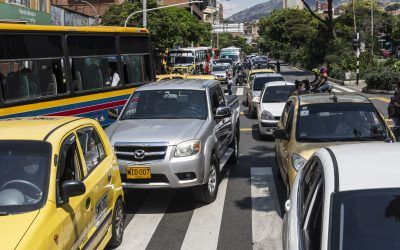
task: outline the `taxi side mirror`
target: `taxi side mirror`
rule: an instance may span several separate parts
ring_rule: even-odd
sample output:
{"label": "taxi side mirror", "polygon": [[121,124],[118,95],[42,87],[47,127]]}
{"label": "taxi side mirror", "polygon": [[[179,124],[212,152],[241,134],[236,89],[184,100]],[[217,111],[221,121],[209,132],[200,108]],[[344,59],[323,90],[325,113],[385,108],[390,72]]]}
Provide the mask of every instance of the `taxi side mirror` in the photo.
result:
{"label": "taxi side mirror", "polygon": [[274,135],[275,139],[282,140],[289,140],[290,138],[290,137],[287,132],[287,131],[283,129],[278,129],[280,130],[276,130],[274,133]]}
{"label": "taxi side mirror", "polygon": [[68,203],[70,197],[74,197],[82,195],[86,192],[86,188],[84,183],[82,181],[76,180],[67,180],[62,183],[61,191],[63,203]]}

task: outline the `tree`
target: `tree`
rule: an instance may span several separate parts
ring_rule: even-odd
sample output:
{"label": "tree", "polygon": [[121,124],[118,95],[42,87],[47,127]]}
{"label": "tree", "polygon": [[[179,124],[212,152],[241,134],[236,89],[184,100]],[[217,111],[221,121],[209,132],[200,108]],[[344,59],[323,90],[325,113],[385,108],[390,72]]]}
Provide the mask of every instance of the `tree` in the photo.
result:
{"label": "tree", "polygon": [[[182,8],[173,7],[154,11],[148,13],[148,28],[151,34],[153,45],[162,51],[175,46],[182,46],[186,47],[192,44],[197,45],[210,45],[211,39],[211,26],[201,22],[189,12]],[[119,5],[113,5],[105,15],[103,16],[102,25],[123,26],[125,21],[129,14],[142,9],[142,5],[141,1],[135,1],[134,3],[126,2]],[[141,26],[142,15],[133,16],[128,26]],[[153,8],[157,6],[156,0],[150,0],[148,3],[148,8]]]}
{"label": "tree", "polygon": [[[219,45],[219,49],[228,47],[233,46],[241,48],[244,53],[248,54],[252,52],[253,52],[253,47],[247,43],[247,40],[243,37],[239,36],[235,36],[230,33],[222,33],[218,35]],[[218,40],[215,37],[214,41]]]}

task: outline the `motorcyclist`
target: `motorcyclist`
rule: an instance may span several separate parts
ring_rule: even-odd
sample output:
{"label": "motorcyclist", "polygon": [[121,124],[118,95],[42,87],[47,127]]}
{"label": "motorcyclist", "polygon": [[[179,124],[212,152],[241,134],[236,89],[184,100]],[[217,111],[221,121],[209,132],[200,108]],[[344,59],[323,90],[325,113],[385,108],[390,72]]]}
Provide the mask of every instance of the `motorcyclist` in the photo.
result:
{"label": "motorcyclist", "polygon": [[322,80],[318,86],[318,91],[321,92],[326,92],[331,89],[331,85],[328,81],[328,75],[327,68],[325,67],[320,68],[322,75]]}

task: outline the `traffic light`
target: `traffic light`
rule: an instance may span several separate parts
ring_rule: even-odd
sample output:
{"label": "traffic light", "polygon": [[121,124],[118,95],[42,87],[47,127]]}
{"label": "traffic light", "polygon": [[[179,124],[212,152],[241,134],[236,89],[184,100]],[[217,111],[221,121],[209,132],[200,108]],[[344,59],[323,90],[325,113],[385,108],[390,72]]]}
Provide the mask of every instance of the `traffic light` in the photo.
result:
{"label": "traffic light", "polygon": [[200,8],[202,11],[206,9],[208,7],[209,3],[209,1],[207,0],[203,0],[202,4],[201,2],[200,4]]}

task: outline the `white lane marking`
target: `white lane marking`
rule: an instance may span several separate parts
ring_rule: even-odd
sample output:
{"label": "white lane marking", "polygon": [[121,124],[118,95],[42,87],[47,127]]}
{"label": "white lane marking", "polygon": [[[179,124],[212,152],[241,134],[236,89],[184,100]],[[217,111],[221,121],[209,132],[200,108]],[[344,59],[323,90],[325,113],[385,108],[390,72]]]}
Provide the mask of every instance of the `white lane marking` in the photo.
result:
{"label": "white lane marking", "polygon": [[205,206],[199,207],[199,206],[195,209],[193,214],[187,231],[181,249],[195,250],[212,249],[217,249],[220,229],[225,199],[227,187],[229,172],[221,182],[219,187],[217,199],[211,204]]}
{"label": "white lane marking", "polygon": [[343,91],[333,88],[332,91],[337,93],[341,93]]}
{"label": "white lane marking", "polygon": [[341,90],[345,90],[343,91],[354,93],[352,92],[356,92],[358,91],[348,88],[338,85],[335,84],[334,87],[340,89]]}
{"label": "white lane marking", "polygon": [[243,95],[244,91],[244,88],[242,87],[238,88],[236,90],[236,95]]}
{"label": "white lane marking", "polygon": [[145,201],[128,225],[125,229],[124,234],[124,240],[118,249],[133,249],[137,250],[146,249],[146,248],[158,226],[164,214],[170,203],[173,196],[173,192],[169,191],[159,192],[155,194],[150,194]]}
{"label": "white lane marking", "polygon": [[282,220],[280,216],[280,208],[275,185],[271,168],[251,168],[251,186],[252,208],[252,227],[253,249],[282,249],[281,235],[282,231]]}

